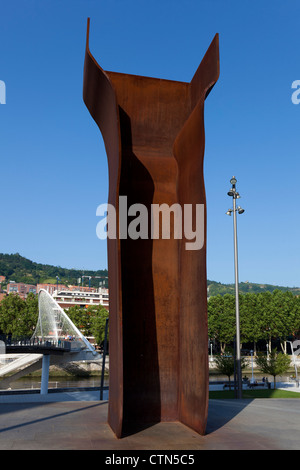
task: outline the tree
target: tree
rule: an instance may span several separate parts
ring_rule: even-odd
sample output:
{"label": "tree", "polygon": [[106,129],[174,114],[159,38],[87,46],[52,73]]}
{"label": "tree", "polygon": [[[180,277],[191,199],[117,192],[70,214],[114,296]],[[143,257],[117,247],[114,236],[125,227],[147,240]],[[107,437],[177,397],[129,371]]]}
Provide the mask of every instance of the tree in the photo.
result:
{"label": "tree", "polygon": [[[231,390],[230,378],[234,375],[235,365],[235,359],[232,354],[227,354],[229,355],[219,355],[215,356],[215,359],[216,367],[219,373],[228,377],[229,383],[229,390]],[[241,358],[241,369],[245,368],[247,364],[245,358]]]}
{"label": "tree", "polygon": [[280,352],[278,353],[273,349],[268,356],[263,354],[258,354],[255,359],[257,367],[264,373],[267,374],[272,375],[274,380],[274,389],[276,389],[276,376],[284,373],[288,371],[290,364],[290,359],[287,355]]}
{"label": "tree", "polygon": [[[264,340],[268,343],[269,351],[271,351],[272,339],[279,338],[282,350],[286,354],[286,348],[287,340],[300,333],[300,297],[295,296],[291,292],[274,289],[274,292],[249,293],[240,295],[240,323],[241,343],[253,342],[255,351],[257,341]],[[235,332],[235,296],[231,294],[210,296],[208,303],[208,326],[209,338],[220,342],[221,351],[224,352],[227,344],[231,343],[234,338]]]}
{"label": "tree", "polygon": [[[104,341],[105,337],[105,332],[106,320],[109,316],[108,312],[104,307],[100,305],[92,318],[92,323],[91,327],[93,335],[95,338],[96,343],[99,345]],[[109,329],[108,327],[108,332],[107,336],[109,336]]]}
{"label": "tree", "polygon": [[254,350],[256,353],[256,344],[259,339],[261,339],[260,318],[260,313],[257,307],[257,294],[253,293],[249,293],[240,296],[240,316],[241,338],[242,342],[254,342]]}
{"label": "tree", "polygon": [[233,341],[235,334],[235,296],[231,294],[226,294],[223,296],[219,295],[215,297],[210,298],[208,304],[208,319],[209,337],[217,339],[220,343],[221,351],[224,352],[227,344]]}
{"label": "tree", "polygon": [[273,337],[277,337],[278,332],[276,327],[276,323],[274,320],[274,313],[272,303],[272,294],[269,292],[258,293],[257,300],[258,320],[260,332],[260,339],[263,339],[267,341],[269,347],[269,351],[271,351],[271,342]]}
{"label": "tree", "polygon": [[221,335],[222,341],[226,344],[230,343],[234,340],[236,333],[236,312],[235,295],[229,294],[224,294],[224,306],[223,317],[219,320],[221,320]]}
{"label": "tree", "polygon": [[275,290],[272,295],[272,306],[274,317],[273,322],[276,326],[277,336],[279,337],[282,350],[286,355],[287,350],[286,348],[287,338],[292,335],[295,328],[296,322],[297,306],[295,300],[295,298],[291,292],[283,292],[279,290]]}
{"label": "tree", "polygon": [[[223,313],[224,299],[222,295],[218,295],[209,298],[208,305],[208,335],[210,339],[220,341],[220,335],[221,323],[220,318],[222,318]],[[222,351],[222,344],[221,349]]]}
{"label": "tree", "polygon": [[32,335],[37,322],[37,300],[33,294],[29,294],[27,301],[24,300],[16,294],[10,294],[4,298],[0,305],[0,328],[5,335],[11,334],[13,337],[20,336],[30,337]]}
{"label": "tree", "polygon": [[26,299],[25,305],[25,309],[24,314],[22,318],[23,322],[27,325],[27,329],[28,333],[27,332],[25,336],[30,335],[31,337],[35,330],[38,320],[38,296],[33,294],[34,293],[29,293]]}
{"label": "tree", "polygon": [[66,312],[69,317],[74,324],[82,333],[86,337],[90,336],[94,336],[97,344],[101,344],[104,339],[105,331],[105,321],[109,314],[107,310],[101,305],[95,306],[89,306],[85,309],[78,306],[74,306],[69,308]]}
{"label": "tree", "polygon": [[75,305],[65,310],[65,311],[67,315],[77,328],[80,330],[84,329],[85,326],[84,323],[83,315],[84,309],[82,309],[79,305]]}

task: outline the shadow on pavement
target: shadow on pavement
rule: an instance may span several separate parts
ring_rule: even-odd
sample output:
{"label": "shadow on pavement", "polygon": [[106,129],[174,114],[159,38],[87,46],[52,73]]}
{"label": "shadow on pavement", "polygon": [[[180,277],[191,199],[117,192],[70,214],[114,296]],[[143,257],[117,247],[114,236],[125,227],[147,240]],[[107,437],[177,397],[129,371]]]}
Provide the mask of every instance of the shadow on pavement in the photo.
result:
{"label": "shadow on pavement", "polygon": [[208,417],[206,429],[206,436],[222,427],[230,421],[242,411],[246,407],[254,400],[252,399],[210,399],[209,402]]}

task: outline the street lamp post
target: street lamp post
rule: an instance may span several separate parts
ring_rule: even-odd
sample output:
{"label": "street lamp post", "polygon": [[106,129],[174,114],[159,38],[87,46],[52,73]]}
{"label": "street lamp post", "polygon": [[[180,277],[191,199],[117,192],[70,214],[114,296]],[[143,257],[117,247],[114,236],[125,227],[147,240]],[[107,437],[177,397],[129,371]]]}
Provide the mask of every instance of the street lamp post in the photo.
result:
{"label": "street lamp post", "polygon": [[234,254],[235,276],[235,293],[236,315],[236,352],[237,386],[237,398],[242,398],[242,383],[241,360],[240,335],[239,301],[238,281],[238,259],[237,236],[237,224],[236,213],[242,214],[245,211],[240,206],[236,207],[236,199],[240,198],[239,194],[236,190],[236,183],[237,181],[235,177],[232,177],[230,181],[232,186],[227,194],[233,198],[233,209],[229,209],[226,214],[231,216],[231,213],[233,213],[234,237]]}
{"label": "street lamp post", "polygon": [[252,377],[251,382],[253,385],[255,381],[254,380],[254,368],[253,357],[254,351],[252,350],[249,352],[251,353],[251,357],[252,371]]}
{"label": "street lamp post", "polygon": [[297,366],[294,352],[293,343],[290,341],[289,341],[291,348],[293,360],[294,368],[295,368],[295,372],[296,386],[299,387],[299,383],[298,376]]}
{"label": "street lamp post", "polygon": [[59,277],[57,276],[56,275],[57,283],[57,294],[58,292],[58,281],[60,281]]}

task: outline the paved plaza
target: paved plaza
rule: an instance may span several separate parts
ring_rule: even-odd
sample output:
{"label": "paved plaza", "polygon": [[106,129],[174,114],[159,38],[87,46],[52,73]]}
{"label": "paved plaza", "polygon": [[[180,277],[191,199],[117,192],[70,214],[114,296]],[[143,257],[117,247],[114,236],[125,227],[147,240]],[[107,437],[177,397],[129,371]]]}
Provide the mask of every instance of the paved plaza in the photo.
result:
{"label": "paved plaza", "polygon": [[22,402],[22,397],[10,398],[10,401],[0,403],[0,450],[148,450],[281,450],[300,449],[300,399],[274,399],[210,400],[207,430],[206,436],[201,436],[179,423],[160,423],[139,431],[118,441],[107,424],[107,415],[108,405],[107,401],[100,401],[95,394],[90,392],[83,395],[79,393],[56,395],[56,401],[46,401],[55,398],[52,396],[44,397],[39,401],[33,402],[33,397],[27,396],[28,402]]}

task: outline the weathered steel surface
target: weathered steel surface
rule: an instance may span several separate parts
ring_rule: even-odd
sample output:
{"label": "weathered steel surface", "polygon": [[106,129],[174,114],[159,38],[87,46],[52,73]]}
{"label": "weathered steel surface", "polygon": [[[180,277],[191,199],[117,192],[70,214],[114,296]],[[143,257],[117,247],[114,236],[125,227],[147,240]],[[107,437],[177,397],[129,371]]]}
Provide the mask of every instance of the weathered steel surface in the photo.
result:
{"label": "weathered steel surface", "polygon": [[[149,239],[108,239],[108,261],[110,300],[110,348],[109,423],[118,438],[131,431],[154,422],[179,420],[201,434],[205,433],[208,404],[208,368],[206,288],[206,244],[198,251],[186,251],[184,239],[152,239],[149,232]],[[119,196],[127,196],[128,207],[135,203],[143,204],[151,214],[151,204],[205,204],[205,192],[203,174],[204,136],[204,100],[219,77],[218,35],[216,35],[190,83],[171,81],[104,71],[97,63],[89,51],[89,25],[88,21],[83,94],[85,103],[103,136],[108,159],[109,177],[109,193],[108,202],[116,207],[117,219],[119,215]]]}

